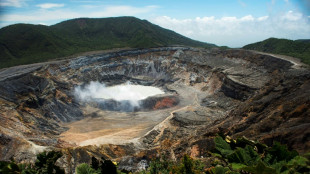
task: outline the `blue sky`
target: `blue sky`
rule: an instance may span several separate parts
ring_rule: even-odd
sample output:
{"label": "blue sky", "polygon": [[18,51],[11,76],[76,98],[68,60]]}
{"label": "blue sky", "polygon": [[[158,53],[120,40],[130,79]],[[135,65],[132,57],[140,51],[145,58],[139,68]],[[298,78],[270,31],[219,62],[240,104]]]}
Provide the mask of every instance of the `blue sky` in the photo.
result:
{"label": "blue sky", "polygon": [[119,0],[52,0],[0,0],[0,28],[15,23],[28,23],[35,24],[52,25],[64,20],[81,17],[91,17],[96,18],[122,16],[134,16],[141,19],[145,19],[151,22],[166,28],[171,29],[181,34],[194,39],[219,45],[227,45],[231,47],[240,47],[246,44],[262,40],[271,37],[294,39],[310,38],[310,0],[190,0]]}

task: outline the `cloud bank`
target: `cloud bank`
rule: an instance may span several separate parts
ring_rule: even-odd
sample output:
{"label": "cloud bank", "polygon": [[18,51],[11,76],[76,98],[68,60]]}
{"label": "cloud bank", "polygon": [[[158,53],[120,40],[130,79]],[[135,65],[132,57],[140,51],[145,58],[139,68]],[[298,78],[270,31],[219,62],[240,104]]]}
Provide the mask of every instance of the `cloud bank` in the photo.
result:
{"label": "cloud bank", "polygon": [[232,47],[241,47],[247,44],[255,42],[272,37],[295,39],[310,38],[310,18],[299,12],[289,11],[288,12],[275,15],[256,17],[249,15],[240,18],[234,17],[229,17],[215,18],[214,16],[206,17],[197,17],[193,19],[178,19],[167,16],[162,16],[151,19],[152,22],[158,25],[175,31],[181,34],[194,39],[220,45],[226,45]]}

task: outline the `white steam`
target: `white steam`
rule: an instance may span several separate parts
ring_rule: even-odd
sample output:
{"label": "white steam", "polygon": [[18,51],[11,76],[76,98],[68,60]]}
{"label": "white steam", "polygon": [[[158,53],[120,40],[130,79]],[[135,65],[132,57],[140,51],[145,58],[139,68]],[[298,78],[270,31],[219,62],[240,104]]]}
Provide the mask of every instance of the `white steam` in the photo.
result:
{"label": "white steam", "polygon": [[161,89],[154,87],[151,86],[133,85],[129,83],[108,87],[106,87],[103,83],[97,82],[90,82],[90,83],[84,86],[85,87],[77,86],[74,90],[75,95],[81,100],[84,101],[88,101],[94,99],[112,99],[118,101],[130,101],[133,105],[137,106],[138,105],[138,101],[141,100],[146,99],[147,97],[156,95],[160,94],[164,94],[164,93]]}

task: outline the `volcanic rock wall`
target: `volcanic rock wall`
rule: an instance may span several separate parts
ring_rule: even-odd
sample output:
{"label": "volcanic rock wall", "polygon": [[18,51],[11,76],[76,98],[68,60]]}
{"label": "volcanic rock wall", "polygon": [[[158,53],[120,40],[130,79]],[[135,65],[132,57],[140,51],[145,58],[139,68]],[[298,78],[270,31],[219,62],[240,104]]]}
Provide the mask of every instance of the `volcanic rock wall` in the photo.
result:
{"label": "volcanic rock wall", "polygon": [[[62,165],[71,173],[79,162],[89,162],[91,156],[113,158],[121,161],[123,166],[128,166],[129,159],[134,161],[143,156],[151,157],[155,154],[163,152],[176,159],[184,153],[188,153],[194,156],[203,156],[206,150],[212,146],[211,139],[216,133],[224,133],[233,136],[244,136],[261,140],[267,143],[276,140],[287,144],[292,148],[302,151],[309,150],[309,88],[310,71],[306,68],[293,68],[291,62],[271,56],[240,50],[203,49],[179,47],[165,47],[160,48],[125,50],[78,57],[73,59],[14,67],[0,70],[0,117],[1,121],[0,130],[0,160],[7,160],[12,157],[19,161],[32,160],[35,154],[41,151],[56,148],[62,148],[65,155],[62,159]],[[135,84],[156,86],[162,88],[168,95],[152,97],[145,100],[141,103],[143,109],[127,115],[137,119],[140,115],[147,114],[154,118],[146,118],[151,121],[159,114],[158,124],[145,128],[146,133],[127,144],[104,145],[100,144],[79,147],[59,137],[62,133],[68,130],[71,123],[88,118],[85,109],[86,105],[105,110],[97,104],[81,103],[73,94],[74,87],[87,84],[92,81],[104,82],[108,87],[128,81]],[[117,108],[109,111],[117,112]]]}

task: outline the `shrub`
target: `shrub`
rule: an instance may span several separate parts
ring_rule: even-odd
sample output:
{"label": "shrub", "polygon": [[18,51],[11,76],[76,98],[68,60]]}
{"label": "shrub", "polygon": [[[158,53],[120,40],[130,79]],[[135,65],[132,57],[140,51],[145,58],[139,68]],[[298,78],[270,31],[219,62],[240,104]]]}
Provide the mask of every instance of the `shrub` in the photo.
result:
{"label": "shrub", "polygon": [[77,166],[75,172],[76,170],[76,174],[99,174],[99,172],[98,172],[87,164],[85,163],[83,163]]}

